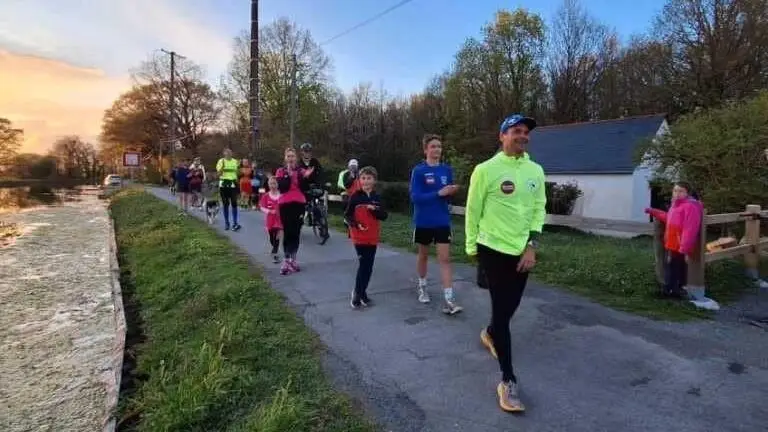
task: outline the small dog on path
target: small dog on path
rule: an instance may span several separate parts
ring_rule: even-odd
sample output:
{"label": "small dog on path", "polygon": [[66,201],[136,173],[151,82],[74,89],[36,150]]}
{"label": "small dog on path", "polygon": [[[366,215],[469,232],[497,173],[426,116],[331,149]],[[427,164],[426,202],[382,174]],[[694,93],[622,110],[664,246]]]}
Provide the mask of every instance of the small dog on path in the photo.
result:
{"label": "small dog on path", "polygon": [[218,215],[220,210],[220,206],[218,200],[207,200],[206,198],[204,206],[207,221],[210,225],[214,223]]}

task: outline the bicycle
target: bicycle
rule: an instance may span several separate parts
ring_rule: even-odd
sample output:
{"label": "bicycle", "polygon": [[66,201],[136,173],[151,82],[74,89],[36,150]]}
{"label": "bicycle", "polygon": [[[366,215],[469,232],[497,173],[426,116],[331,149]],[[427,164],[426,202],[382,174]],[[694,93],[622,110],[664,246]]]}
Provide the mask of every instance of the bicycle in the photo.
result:
{"label": "bicycle", "polygon": [[311,185],[307,193],[309,199],[307,203],[307,217],[309,224],[312,228],[315,236],[320,239],[320,245],[324,245],[330,237],[328,225],[328,211],[325,197],[327,193],[325,189],[316,185]]}

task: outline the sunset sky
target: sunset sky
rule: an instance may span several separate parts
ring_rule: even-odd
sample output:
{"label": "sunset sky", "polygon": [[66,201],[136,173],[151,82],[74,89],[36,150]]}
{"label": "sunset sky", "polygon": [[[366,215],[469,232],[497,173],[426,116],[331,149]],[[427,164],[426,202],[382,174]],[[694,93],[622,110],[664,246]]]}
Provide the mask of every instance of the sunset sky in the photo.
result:
{"label": "sunset sky", "polygon": [[[6,117],[25,131],[24,151],[45,152],[59,135],[76,134],[93,142],[97,141],[104,109],[131,85],[130,71],[161,48],[175,51],[204,66],[213,85],[225,71],[230,58],[232,38],[250,25],[250,0],[0,0],[0,117]],[[549,19],[563,0],[413,0],[387,15],[322,47],[333,60],[335,82],[346,91],[362,81],[384,86],[390,94],[405,94],[420,91],[431,77],[445,69],[465,39],[479,34],[481,28],[499,8],[525,7]],[[316,41],[323,42],[398,2],[391,0],[261,0],[260,19],[263,26],[284,15],[311,32]],[[624,3],[613,0],[582,0],[583,4],[599,19],[615,28],[624,36],[646,30],[652,17],[662,6],[664,0],[644,0],[633,2],[631,14],[626,13]]]}

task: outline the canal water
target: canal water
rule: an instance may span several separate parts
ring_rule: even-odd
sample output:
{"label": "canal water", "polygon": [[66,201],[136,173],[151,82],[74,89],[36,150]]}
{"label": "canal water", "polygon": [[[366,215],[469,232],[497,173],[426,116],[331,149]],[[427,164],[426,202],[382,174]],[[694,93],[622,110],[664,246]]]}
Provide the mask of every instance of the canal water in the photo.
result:
{"label": "canal water", "polygon": [[54,185],[46,184],[31,184],[8,187],[0,187],[0,213],[9,212],[35,207],[56,205],[63,202],[79,200],[78,195],[78,190],[73,188],[61,188]]}

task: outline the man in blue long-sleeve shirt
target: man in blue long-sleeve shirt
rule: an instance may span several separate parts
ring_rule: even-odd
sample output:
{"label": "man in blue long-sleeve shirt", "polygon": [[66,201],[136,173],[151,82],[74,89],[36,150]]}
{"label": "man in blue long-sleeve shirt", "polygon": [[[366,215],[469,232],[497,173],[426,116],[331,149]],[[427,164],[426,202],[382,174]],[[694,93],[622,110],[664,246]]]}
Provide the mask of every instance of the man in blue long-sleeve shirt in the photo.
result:
{"label": "man in blue long-sleeve shirt", "polygon": [[418,300],[424,304],[430,301],[426,279],[429,248],[432,244],[436,246],[444,297],[443,312],[450,315],[461,312],[462,308],[456,303],[452,285],[452,271],[450,259],[451,225],[451,217],[448,199],[457,191],[458,186],[453,184],[453,174],[450,166],[440,162],[442,151],[442,144],[439,136],[430,134],[424,137],[422,143],[426,159],[413,168],[410,181],[410,194],[414,209],[413,219],[414,225],[414,242],[418,247],[417,267],[418,279]]}

